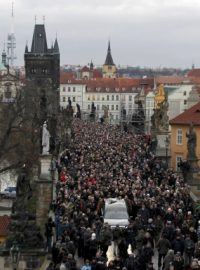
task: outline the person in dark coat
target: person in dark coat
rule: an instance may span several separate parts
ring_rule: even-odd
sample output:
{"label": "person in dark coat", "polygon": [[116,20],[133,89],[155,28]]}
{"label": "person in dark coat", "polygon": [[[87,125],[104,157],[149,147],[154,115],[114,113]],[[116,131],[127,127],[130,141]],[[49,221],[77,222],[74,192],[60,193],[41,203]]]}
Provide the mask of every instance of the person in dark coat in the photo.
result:
{"label": "person in dark coat", "polygon": [[158,268],[161,268],[162,265],[162,261],[166,255],[168,251],[171,247],[170,241],[168,239],[167,240],[163,234],[157,243],[156,246],[156,247],[158,251]]}
{"label": "person in dark coat", "polygon": [[124,264],[127,269],[128,270],[133,270],[135,267],[136,266],[135,261],[134,254],[130,254],[128,258],[126,259]]}
{"label": "person in dark coat", "polygon": [[51,217],[49,217],[47,223],[45,225],[45,231],[46,241],[47,251],[50,252],[51,252],[52,245],[53,229],[55,227],[55,223],[53,221]]}
{"label": "person in dark coat", "polygon": [[97,253],[98,247],[98,243],[96,238],[96,234],[94,233],[92,233],[91,238],[89,241],[89,259],[90,261],[95,258]]}
{"label": "person in dark coat", "polygon": [[102,254],[103,257],[106,257],[106,255],[108,248],[111,243],[112,237],[112,232],[110,226],[108,224],[104,224],[104,225],[101,230],[100,233],[100,246],[103,253]]}

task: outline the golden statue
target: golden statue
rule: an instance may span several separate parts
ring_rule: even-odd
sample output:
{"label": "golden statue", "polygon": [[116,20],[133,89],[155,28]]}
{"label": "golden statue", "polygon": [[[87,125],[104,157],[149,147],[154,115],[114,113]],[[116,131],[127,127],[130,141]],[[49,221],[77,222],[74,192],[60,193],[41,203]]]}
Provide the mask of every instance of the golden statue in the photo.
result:
{"label": "golden statue", "polygon": [[166,94],[164,89],[164,85],[162,84],[160,84],[158,88],[157,93],[155,96],[155,109],[156,109],[160,108],[161,104],[165,101],[163,100],[166,100]]}

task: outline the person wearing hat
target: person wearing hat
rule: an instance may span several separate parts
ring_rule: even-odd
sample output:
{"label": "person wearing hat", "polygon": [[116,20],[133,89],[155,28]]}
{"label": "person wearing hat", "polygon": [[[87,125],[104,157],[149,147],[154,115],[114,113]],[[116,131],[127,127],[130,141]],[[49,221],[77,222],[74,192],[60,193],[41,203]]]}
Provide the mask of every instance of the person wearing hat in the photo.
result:
{"label": "person wearing hat", "polygon": [[95,258],[97,253],[98,247],[98,243],[96,238],[96,234],[93,232],[91,235],[91,239],[89,241],[89,258],[90,262],[93,258]]}

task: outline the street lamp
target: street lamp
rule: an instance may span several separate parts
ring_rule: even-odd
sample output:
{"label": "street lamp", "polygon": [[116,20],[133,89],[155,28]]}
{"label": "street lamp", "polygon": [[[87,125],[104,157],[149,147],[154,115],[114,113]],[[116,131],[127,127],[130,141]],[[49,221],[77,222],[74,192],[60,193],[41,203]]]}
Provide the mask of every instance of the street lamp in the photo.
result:
{"label": "street lamp", "polygon": [[16,242],[14,242],[12,247],[10,249],[10,253],[12,264],[13,270],[17,270],[18,265],[20,257],[20,252],[19,247]]}
{"label": "street lamp", "polygon": [[169,138],[167,135],[165,141],[166,155],[166,168],[168,168],[168,157],[169,143]]}

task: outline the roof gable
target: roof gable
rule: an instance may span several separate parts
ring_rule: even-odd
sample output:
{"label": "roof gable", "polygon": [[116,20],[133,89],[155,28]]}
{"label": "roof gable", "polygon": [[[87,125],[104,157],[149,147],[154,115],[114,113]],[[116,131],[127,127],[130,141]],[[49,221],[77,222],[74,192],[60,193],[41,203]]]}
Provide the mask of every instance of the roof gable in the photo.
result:
{"label": "roof gable", "polygon": [[193,106],[170,121],[171,126],[172,125],[176,124],[189,125],[191,123],[193,123],[195,125],[200,125],[200,102],[199,102]]}

